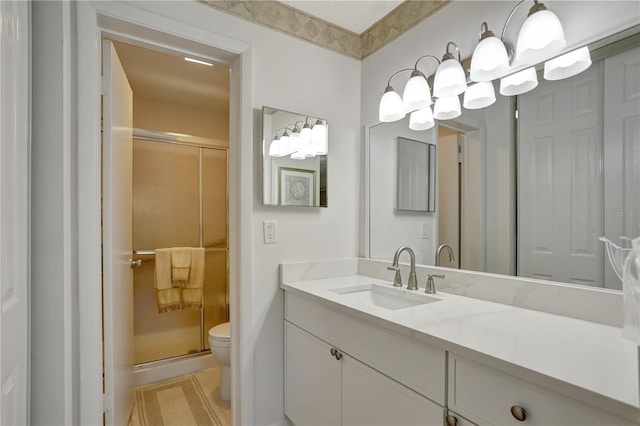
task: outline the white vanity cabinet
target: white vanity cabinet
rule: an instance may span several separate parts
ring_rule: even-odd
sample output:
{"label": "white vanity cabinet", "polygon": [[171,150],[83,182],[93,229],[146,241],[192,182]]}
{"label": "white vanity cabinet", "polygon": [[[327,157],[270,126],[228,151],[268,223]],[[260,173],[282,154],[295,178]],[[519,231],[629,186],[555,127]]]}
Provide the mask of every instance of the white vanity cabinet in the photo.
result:
{"label": "white vanity cabinet", "polygon": [[443,407],[418,394],[294,325],[285,320],[285,414],[296,425],[360,425],[364,426],[385,425],[442,425]]}
{"label": "white vanity cabinet", "polygon": [[[630,424],[634,423],[610,415],[598,409],[505,373],[456,355],[449,353],[449,389],[448,408],[481,425],[515,425],[548,426],[552,425],[573,426],[609,426]],[[458,422],[457,426],[461,426],[464,423]]]}

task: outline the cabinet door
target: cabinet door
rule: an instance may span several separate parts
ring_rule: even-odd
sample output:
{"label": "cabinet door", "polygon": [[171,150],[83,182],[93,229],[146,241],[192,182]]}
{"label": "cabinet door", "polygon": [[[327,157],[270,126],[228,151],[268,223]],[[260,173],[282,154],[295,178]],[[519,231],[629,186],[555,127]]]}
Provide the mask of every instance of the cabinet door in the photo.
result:
{"label": "cabinet door", "polygon": [[299,328],[285,321],[285,363],[284,367],[285,405],[285,414],[295,425],[320,425],[329,426],[341,424],[341,363],[331,353],[331,346]]}
{"label": "cabinet door", "polygon": [[354,359],[343,354],[342,360],[342,424],[370,426],[379,425],[443,425],[443,408],[435,403]]}

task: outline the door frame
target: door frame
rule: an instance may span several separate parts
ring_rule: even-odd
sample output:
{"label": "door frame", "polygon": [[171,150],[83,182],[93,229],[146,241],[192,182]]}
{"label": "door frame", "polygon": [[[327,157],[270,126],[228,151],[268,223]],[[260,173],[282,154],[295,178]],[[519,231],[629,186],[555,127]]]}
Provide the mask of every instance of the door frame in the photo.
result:
{"label": "door frame", "polygon": [[79,370],[80,424],[101,424],[103,411],[102,386],[101,194],[100,112],[101,92],[101,35],[120,36],[145,44],[193,54],[227,64],[231,69],[229,176],[229,261],[230,315],[234,336],[231,342],[231,372],[232,388],[231,405],[234,424],[253,423],[253,357],[250,310],[242,308],[250,306],[252,274],[252,255],[251,251],[252,229],[251,217],[253,196],[252,87],[252,50],[249,44],[217,34],[195,24],[188,24],[189,17],[202,13],[202,5],[195,3],[153,3],[153,9],[145,10],[145,3],[134,6],[128,3],[98,2],[75,2],[77,67],[74,71],[77,78],[77,116],[78,266],[79,290],[78,294]]}

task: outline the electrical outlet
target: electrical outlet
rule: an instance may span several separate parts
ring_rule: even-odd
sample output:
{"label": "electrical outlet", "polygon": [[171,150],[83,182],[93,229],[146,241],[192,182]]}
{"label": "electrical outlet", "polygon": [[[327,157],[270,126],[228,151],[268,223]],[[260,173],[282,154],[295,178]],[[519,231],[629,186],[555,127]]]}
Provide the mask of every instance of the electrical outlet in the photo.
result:
{"label": "electrical outlet", "polygon": [[263,221],[264,239],[264,244],[273,244],[277,242],[277,221]]}

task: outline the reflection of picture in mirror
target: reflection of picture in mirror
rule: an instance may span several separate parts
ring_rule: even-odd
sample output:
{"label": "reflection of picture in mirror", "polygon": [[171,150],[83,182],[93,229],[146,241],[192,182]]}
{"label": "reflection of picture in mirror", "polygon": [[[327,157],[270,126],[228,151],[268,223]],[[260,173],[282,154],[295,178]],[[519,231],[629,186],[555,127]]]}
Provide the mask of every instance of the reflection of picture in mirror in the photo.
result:
{"label": "reflection of picture in mirror", "polygon": [[316,187],[315,171],[311,170],[297,169],[281,167],[279,170],[279,189],[280,187],[279,199],[280,205],[307,206],[315,205],[315,185]]}

